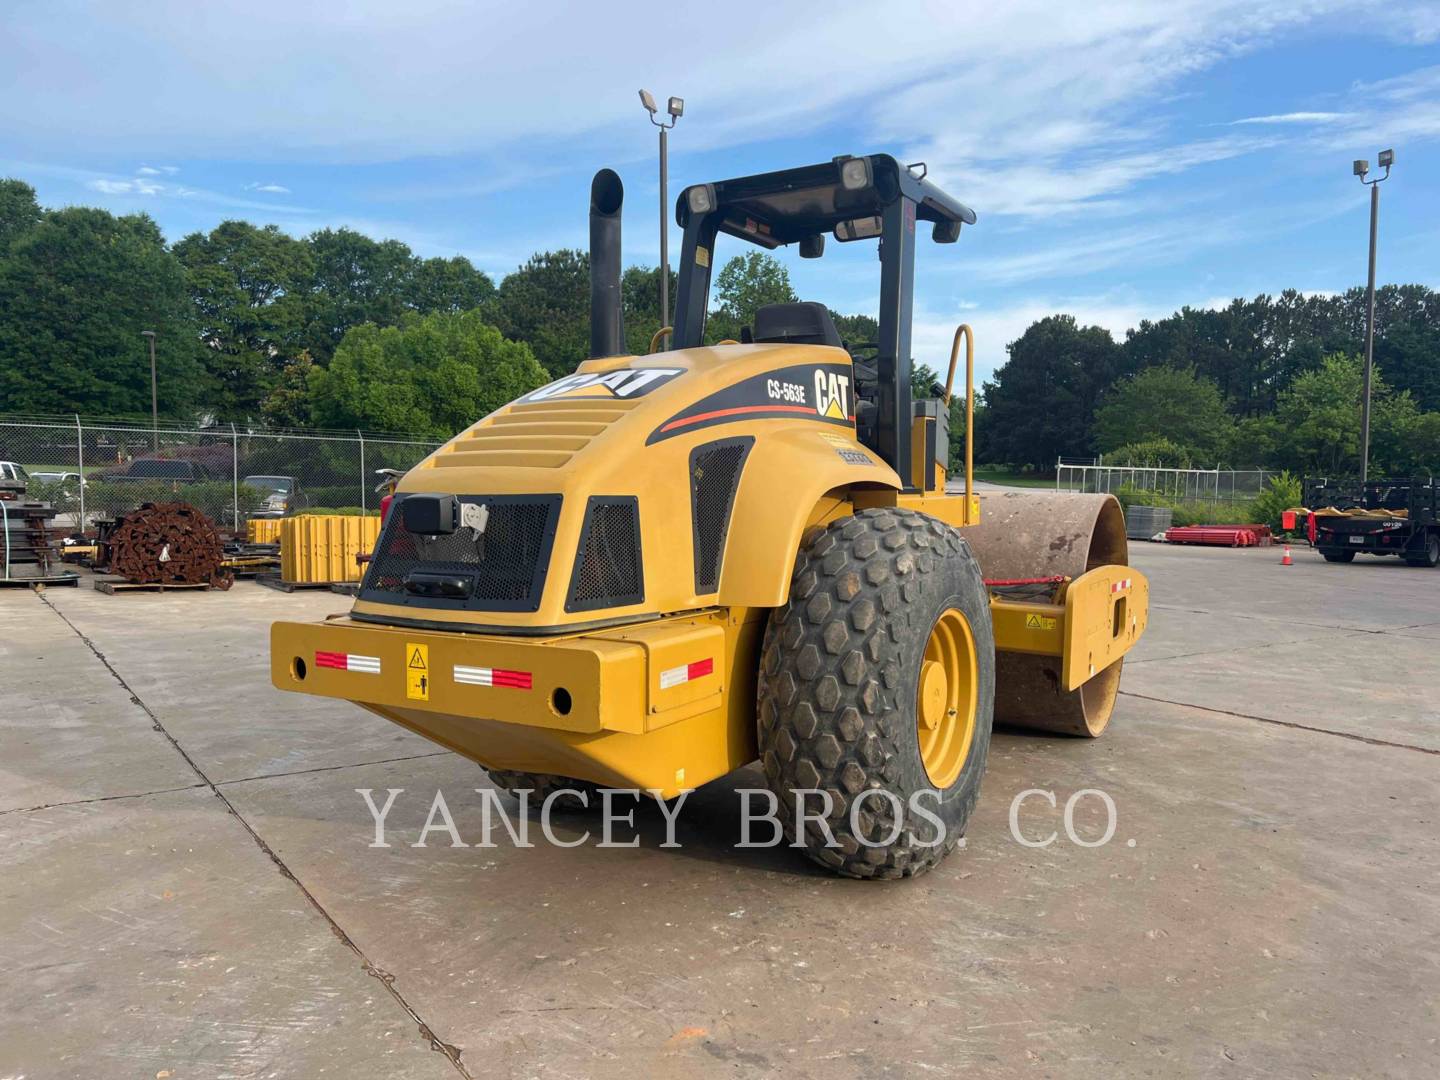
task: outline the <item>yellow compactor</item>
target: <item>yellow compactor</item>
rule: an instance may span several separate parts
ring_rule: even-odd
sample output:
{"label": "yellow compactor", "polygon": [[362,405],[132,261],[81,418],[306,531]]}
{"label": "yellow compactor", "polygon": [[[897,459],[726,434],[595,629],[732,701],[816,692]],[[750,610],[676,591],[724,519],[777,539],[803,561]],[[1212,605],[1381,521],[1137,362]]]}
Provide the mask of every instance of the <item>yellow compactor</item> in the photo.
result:
{"label": "yellow compactor", "polygon": [[[626,354],[620,312],[620,178],[602,169],[591,188],[591,354],[573,373],[496,410],[427,458],[402,479],[353,609],[320,623],[276,623],[272,630],[272,682],[281,689],[347,699],[480,763],[500,787],[538,799],[603,787],[646,789],[668,799],[759,759],[790,836],[821,864],[855,877],[907,877],[936,864],[956,843],[977,800],[994,720],[1070,735],[1099,736],[1113,711],[1123,658],[1146,627],[1147,581],[1128,566],[1121,507],[1109,496],[970,491],[972,365],[966,360],[965,491],[948,494],[950,399],[965,328],[957,333],[946,385],[912,393],[910,340],[914,251],[920,222],[938,243],[953,243],[975,214],[889,155],[875,155],[688,187],[676,202],[684,239],[670,349],[641,357]],[[719,234],[769,248],[792,244],[812,259],[834,242],[879,241],[880,297],[877,342],[845,342],[821,303],[764,306],[739,340],[706,345],[704,323]]]}

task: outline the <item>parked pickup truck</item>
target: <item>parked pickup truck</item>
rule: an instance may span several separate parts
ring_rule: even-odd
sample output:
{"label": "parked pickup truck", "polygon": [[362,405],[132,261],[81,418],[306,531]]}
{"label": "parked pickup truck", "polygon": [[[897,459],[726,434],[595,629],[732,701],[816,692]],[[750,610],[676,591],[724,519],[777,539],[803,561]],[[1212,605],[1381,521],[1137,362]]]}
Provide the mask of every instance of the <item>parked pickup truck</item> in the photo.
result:
{"label": "parked pickup truck", "polygon": [[309,498],[300,490],[296,477],[275,475],[251,475],[243,478],[241,484],[264,494],[265,500],[259,509],[252,512],[250,516],[256,518],[279,518],[309,508]]}
{"label": "parked pickup truck", "polygon": [[1434,478],[1380,479],[1356,484],[1321,478],[1305,478],[1303,502],[1309,513],[1303,522],[1297,521],[1326,560],[1334,562],[1351,562],[1357,553],[1401,556],[1409,565],[1433,567],[1440,563],[1440,482]]}
{"label": "parked pickup truck", "polygon": [[168,481],[175,485],[205,482],[212,478],[203,465],[194,460],[143,457],[134,459],[123,469],[105,472],[103,479],[109,482],[139,482]]}

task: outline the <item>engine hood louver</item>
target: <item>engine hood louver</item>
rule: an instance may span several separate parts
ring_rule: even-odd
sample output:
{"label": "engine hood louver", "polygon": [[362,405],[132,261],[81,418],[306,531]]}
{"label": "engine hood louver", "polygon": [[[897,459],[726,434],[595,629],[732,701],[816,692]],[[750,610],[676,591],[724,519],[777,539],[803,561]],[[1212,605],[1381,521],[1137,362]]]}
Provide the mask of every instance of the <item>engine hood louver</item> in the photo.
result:
{"label": "engine hood louver", "polygon": [[431,464],[437,468],[467,467],[556,468],[564,466],[595,437],[633,408],[639,402],[616,399],[570,399],[509,405],[482,425],[458,437],[435,455]]}

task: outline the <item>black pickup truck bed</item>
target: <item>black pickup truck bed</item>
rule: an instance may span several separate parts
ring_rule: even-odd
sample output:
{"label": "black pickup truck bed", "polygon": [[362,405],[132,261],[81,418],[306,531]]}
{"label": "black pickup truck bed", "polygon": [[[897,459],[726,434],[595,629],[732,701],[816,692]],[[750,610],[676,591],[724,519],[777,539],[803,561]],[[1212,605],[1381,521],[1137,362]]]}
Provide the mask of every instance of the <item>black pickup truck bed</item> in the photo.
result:
{"label": "black pickup truck bed", "polygon": [[1304,501],[1312,520],[1306,525],[1318,551],[1329,561],[1351,562],[1357,553],[1400,556],[1412,565],[1433,567],[1440,563],[1440,483],[1431,477],[1401,479],[1377,479],[1358,484],[1321,478],[1306,478],[1304,485]]}

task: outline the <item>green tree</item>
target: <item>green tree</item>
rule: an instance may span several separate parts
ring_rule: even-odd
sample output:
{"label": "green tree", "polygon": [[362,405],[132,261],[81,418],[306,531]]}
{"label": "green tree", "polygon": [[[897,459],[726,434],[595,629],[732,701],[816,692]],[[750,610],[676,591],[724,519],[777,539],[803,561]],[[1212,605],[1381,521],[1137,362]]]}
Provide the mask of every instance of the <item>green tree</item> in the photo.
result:
{"label": "green tree", "polygon": [[1102,390],[1125,371],[1125,354],[1103,327],[1080,327],[1072,315],[1056,315],[1034,322],[1021,337],[1007,346],[1009,358],[982,387],[987,413],[984,427],[977,424],[978,460],[1052,469],[1059,455],[1079,455],[1092,452],[1091,421]]}
{"label": "green tree", "polygon": [[395,325],[408,310],[414,258],[408,246],[396,240],[377,241],[348,228],[318,230],[307,239],[313,265],[306,286],[306,325],[300,343],[318,363],[326,363],[349,328],[368,322],[382,326]]}
{"label": "green tree", "polygon": [[33,187],[17,179],[0,179],[0,258],[14,240],[35,228],[43,217]]}
{"label": "green tree", "polygon": [[504,278],[491,301],[484,308],[487,319],[512,341],[526,341],[536,358],[553,378],[569,374],[589,353],[589,256],[578,250],[564,249],[535,255],[514,272]]}
{"label": "green tree", "polygon": [[671,311],[662,324],[659,312],[660,280],[659,268],[634,266],[626,269],[622,277],[622,294],[623,314],[627,348],[635,355],[645,355],[653,335],[664,325],[673,325],[676,282],[672,273],[669,299]]}
{"label": "green tree", "polygon": [[219,417],[230,419],[254,419],[295,353],[306,322],[307,286],[314,269],[309,246],[271,226],[259,228],[245,221],[225,221],[208,234],[194,233],[179,241],[172,250],[185,268],[188,289],[199,325],[205,363],[211,378],[206,402]]}
{"label": "green tree", "polygon": [[870,315],[842,315],[832,309],[830,313],[842,340],[851,348],[869,343],[877,342],[879,335],[878,321]]}
{"label": "green tree", "polygon": [[1229,401],[1236,412],[1245,416],[1269,411],[1274,405],[1269,374],[1271,358],[1263,347],[1259,331],[1268,299],[1263,297],[1252,303],[1237,299],[1221,310],[1183,308],[1178,312],[1157,322],[1143,321],[1138,328],[1128,333],[1125,345],[1129,369],[1137,371],[1160,366],[1192,370],[1218,387],[1222,401]]}
{"label": "green tree", "polygon": [[1221,450],[1229,445],[1232,422],[1215,383],[1197,376],[1193,370],[1158,366],[1116,381],[1106,391],[1095,414],[1094,443],[1097,450],[1106,454],[1121,446],[1164,438],[1200,459],[1213,464]]}
{"label": "green tree", "polygon": [[791,287],[787,268],[775,258],[764,251],[753,250],[732,258],[724,265],[716,279],[713,291],[713,305],[707,319],[706,340],[712,342],[729,339],[740,340],[742,326],[753,326],[755,314],[760,307],[770,304],[795,302],[799,299]]}
{"label": "green tree", "polygon": [[0,262],[0,394],[7,411],[149,415],[150,381],[147,345],[140,331],[156,330],[159,408],[171,417],[191,410],[203,388],[197,330],[181,264],[166,248],[156,223],[145,215],[116,217],[103,210],[75,207],[45,213],[41,221],[12,242],[8,256]]}
{"label": "green tree", "polygon": [[499,330],[485,323],[478,311],[405,316],[400,326],[383,328],[367,323],[349,330],[326,368],[316,366],[307,374],[313,422],[325,427],[365,429],[448,437],[546,380],[546,374],[526,344],[506,340]]}
{"label": "green tree", "polygon": [[423,314],[442,312],[456,313],[480,307],[493,296],[495,289],[493,281],[464,257],[456,256],[447,259],[438,257],[415,261],[405,296],[408,307]]}
{"label": "green tree", "polygon": [[1268,524],[1277,535],[1283,531],[1283,512],[1300,506],[1302,497],[1302,483],[1300,478],[1288,471],[1281,471],[1278,475],[1272,476],[1253,504],[1253,518],[1259,523]]}
{"label": "green tree", "polygon": [[304,427],[313,424],[309,378],[315,366],[308,353],[302,352],[299,356],[284,365],[261,407],[261,414],[267,423],[281,427]]}
{"label": "green tree", "polygon": [[1104,452],[1105,463],[1116,465],[1129,465],[1162,468],[1190,468],[1195,464],[1193,451],[1164,437],[1154,437],[1123,445]]}
{"label": "green tree", "polygon": [[[1279,398],[1275,415],[1268,422],[1273,431],[1271,461],[1295,472],[1336,476],[1358,473],[1363,382],[1363,362],[1356,356],[1336,353],[1325,357],[1319,369],[1301,374]],[[1372,474],[1381,474],[1404,463],[1411,452],[1413,434],[1420,423],[1420,414],[1408,393],[1395,393],[1378,374],[1372,380],[1371,431]]]}

